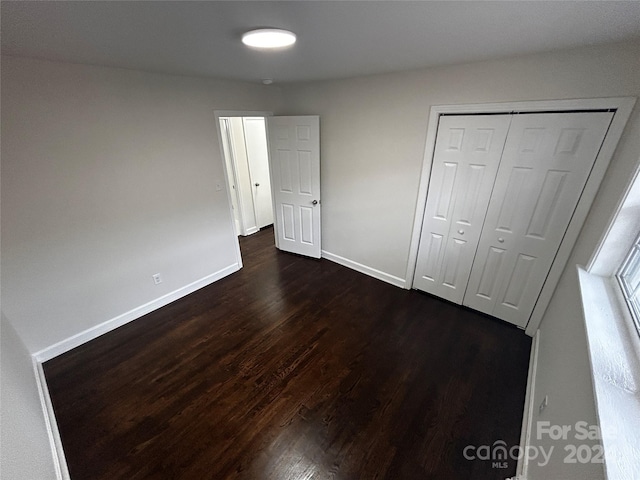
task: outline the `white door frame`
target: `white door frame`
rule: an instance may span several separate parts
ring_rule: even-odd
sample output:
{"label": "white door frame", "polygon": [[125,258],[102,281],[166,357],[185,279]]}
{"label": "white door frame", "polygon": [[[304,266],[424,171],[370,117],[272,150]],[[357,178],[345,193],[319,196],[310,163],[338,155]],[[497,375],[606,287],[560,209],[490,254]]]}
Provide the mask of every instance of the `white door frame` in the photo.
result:
{"label": "white door frame", "polygon": [[243,267],[238,237],[239,233],[235,228],[234,213],[232,208],[231,189],[228,179],[229,179],[229,173],[227,169],[224,153],[222,138],[223,134],[220,125],[220,117],[266,117],[273,116],[273,112],[265,111],[247,111],[225,110],[214,110],[216,130],[222,162],[224,174],[224,180],[226,188],[229,211],[236,242],[236,256],[239,268]]}
{"label": "white door frame", "polygon": [[614,97],[608,98],[532,101],[479,104],[446,105],[432,106],[429,117],[426,142],[418,193],[406,275],[407,284],[413,286],[422,223],[425,209],[439,117],[444,114],[469,114],[527,112],[543,112],[597,110],[616,110],[613,119],[571,220],[525,330],[528,336],[535,335],[584,222],[636,101],[636,97]]}
{"label": "white door frame", "polygon": [[[234,149],[230,131],[231,127],[228,117],[222,117],[218,119],[221,135],[220,140],[223,151],[223,158],[229,194],[232,202],[232,210],[234,214],[234,224],[236,236],[243,233],[244,218],[241,206],[241,201],[237,186],[238,182],[238,175],[235,166],[236,163]],[[223,120],[226,124],[226,128],[224,132],[222,126]],[[234,211],[233,200],[235,196],[235,205],[236,207]],[[225,142],[227,147],[225,154]]]}

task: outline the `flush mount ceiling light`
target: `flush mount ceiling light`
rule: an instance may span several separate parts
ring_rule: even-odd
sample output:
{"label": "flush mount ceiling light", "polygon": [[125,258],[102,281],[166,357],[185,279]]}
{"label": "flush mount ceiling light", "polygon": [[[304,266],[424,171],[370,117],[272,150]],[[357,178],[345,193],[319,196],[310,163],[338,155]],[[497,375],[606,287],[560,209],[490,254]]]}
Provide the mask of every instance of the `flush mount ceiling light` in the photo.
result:
{"label": "flush mount ceiling light", "polygon": [[280,29],[257,29],[245,33],[242,37],[242,41],[245,45],[256,48],[265,49],[276,49],[286,47],[294,44],[296,40],[296,35],[292,32]]}

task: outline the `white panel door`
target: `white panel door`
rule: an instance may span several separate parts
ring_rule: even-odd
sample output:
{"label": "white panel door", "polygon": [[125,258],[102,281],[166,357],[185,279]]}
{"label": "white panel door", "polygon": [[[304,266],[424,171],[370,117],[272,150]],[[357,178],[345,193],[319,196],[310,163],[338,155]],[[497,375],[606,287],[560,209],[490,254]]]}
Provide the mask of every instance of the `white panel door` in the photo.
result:
{"label": "white panel door", "polygon": [[258,228],[262,228],[273,223],[273,209],[269,170],[269,157],[266,133],[266,126],[264,117],[243,117],[243,122],[251,188],[253,196],[256,222]]}
{"label": "white panel door", "polygon": [[579,199],[614,113],[602,112],[523,114],[514,116],[506,143],[463,304],[522,327],[526,325]]}
{"label": "white panel door", "polygon": [[462,303],[473,261],[510,123],[512,115],[471,115],[467,116],[442,116],[439,122],[424,219],[418,253],[414,287],[456,303]]}
{"label": "white panel door", "polygon": [[320,194],[320,161],[319,116],[292,116],[290,117],[267,117],[271,176],[274,203],[276,246],[282,250],[316,258],[321,257],[321,217]]}

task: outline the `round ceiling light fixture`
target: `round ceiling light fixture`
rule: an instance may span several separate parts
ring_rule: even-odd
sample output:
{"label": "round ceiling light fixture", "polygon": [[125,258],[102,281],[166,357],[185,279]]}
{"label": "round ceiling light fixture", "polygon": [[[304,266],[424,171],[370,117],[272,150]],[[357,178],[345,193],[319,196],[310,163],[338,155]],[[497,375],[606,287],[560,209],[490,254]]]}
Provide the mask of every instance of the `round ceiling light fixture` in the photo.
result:
{"label": "round ceiling light fixture", "polygon": [[276,29],[270,28],[268,29],[259,29],[246,32],[242,37],[242,42],[248,46],[261,49],[275,49],[287,47],[293,45],[296,41],[296,36],[293,32],[281,29]]}

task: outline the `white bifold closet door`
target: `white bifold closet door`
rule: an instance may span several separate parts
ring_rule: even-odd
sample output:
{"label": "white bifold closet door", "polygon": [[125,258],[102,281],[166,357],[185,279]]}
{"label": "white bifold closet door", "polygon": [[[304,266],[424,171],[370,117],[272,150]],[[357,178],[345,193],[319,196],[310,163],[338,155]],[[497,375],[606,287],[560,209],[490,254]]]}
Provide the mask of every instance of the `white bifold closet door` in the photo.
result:
{"label": "white bifold closet door", "polygon": [[[480,194],[476,203],[480,234],[476,236],[477,222],[473,228],[473,237],[463,227],[468,243],[465,248],[474,253],[463,256],[445,255],[434,273],[437,280],[433,289],[423,288],[424,283],[414,282],[418,288],[523,327],[529,319],[590,173],[613,116],[612,112],[580,112],[576,113],[540,113],[508,115],[508,133],[495,148],[501,151],[492,183],[489,187],[489,199],[485,204]],[[418,270],[422,275],[425,266],[434,261],[428,239],[436,220],[429,213],[430,204],[438,205],[439,198],[455,198],[454,217],[459,202],[473,191],[462,182],[456,192],[441,181],[429,190],[418,260]],[[439,126],[432,178],[438,179],[438,170],[446,169],[451,160],[440,160],[441,151],[451,150],[452,131],[469,129],[468,119],[453,116],[442,118],[440,125],[446,125],[442,134]],[[478,122],[486,122],[486,128],[495,129],[495,116],[476,116]],[[456,294],[443,295],[441,286],[456,290]],[[475,161],[458,160],[457,165],[476,165]],[[455,277],[455,289],[449,285]]]}
{"label": "white bifold closet door", "polygon": [[442,116],[438,126],[435,151],[419,248],[414,287],[456,303],[462,303],[490,198],[512,115],[495,115],[485,116]]}
{"label": "white bifold closet door", "polygon": [[580,197],[613,116],[612,112],[522,114],[514,116],[505,147],[463,304],[523,327],[528,321]]}

